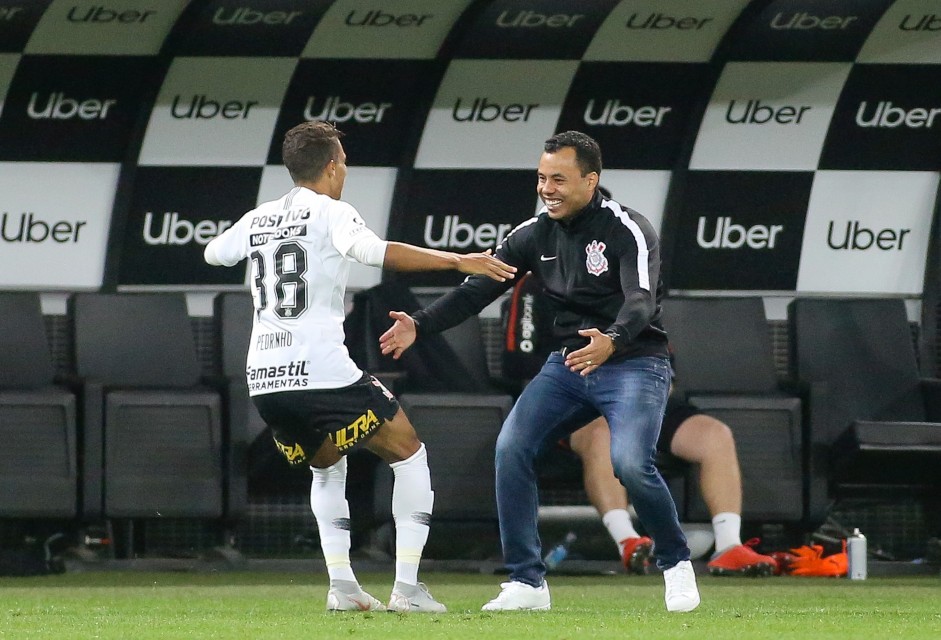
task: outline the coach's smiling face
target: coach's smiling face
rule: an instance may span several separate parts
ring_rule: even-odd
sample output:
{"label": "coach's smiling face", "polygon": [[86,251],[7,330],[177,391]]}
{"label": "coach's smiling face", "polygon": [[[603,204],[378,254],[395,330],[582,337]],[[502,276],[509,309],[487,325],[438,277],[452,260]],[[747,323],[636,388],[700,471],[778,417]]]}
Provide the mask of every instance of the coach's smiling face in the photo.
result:
{"label": "coach's smiling face", "polygon": [[564,147],[555,152],[544,152],[540,159],[537,174],[537,193],[547,207],[550,218],[557,220],[565,220],[583,209],[591,200],[599,179],[598,173],[593,171],[583,175],[578,163],[574,147]]}

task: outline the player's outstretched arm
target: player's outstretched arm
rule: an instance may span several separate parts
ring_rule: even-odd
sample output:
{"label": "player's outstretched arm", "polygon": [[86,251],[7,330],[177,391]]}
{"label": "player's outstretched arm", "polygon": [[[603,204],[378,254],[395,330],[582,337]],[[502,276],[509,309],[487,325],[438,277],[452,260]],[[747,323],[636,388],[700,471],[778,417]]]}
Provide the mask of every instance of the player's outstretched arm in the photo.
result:
{"label": "player's outstretched arm", "polygon": [[417,335],[416,327],[414,319],[406,313],[397,311],[390,311],[388,316],[396,322],[389,329],[380,336],[380,348],[383,355],[391,354],[395,360],[399,359],[403,352],[415,342]]}
{"label": "player's outstretched arm", "polygon": [[482,253],[459,254],[390,241],[387,245],[383,264],[383,268],[396,271],[456,270],[466,274],[482,274],[500,282],[515,278],[516,268],[503,262],[492,255],[490,249]]}

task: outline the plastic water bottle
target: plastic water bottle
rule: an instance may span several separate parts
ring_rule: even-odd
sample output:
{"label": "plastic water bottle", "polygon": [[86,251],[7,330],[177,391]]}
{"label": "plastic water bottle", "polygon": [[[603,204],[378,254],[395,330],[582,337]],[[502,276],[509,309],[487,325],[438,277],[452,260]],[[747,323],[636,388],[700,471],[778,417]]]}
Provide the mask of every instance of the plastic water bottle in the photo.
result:
{"label": "plastic water bottle", "polygon": [[570,547],[577,537],[575,533],[570,531],[560,543],[555,546],[545,555],[544,560],[547,570],[553,570],[567,557]]}
{"label": "plastic water bottle", "polygon": [[867,539],[858,528],[854,528],[853,533],[847,539],[848,575],[849,579],[854,580],[865,580],[867,577]]}

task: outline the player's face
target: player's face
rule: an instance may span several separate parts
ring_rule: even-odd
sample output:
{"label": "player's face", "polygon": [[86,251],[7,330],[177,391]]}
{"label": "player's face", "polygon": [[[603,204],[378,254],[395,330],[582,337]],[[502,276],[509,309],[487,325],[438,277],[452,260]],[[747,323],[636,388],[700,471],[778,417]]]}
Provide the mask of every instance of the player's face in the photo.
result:
{"label": "player's face", "polygon": [[544,152],[540,159],[537,174],[537,193],[548,209],[548,215],[554,220],[563,220],[575,214],[587,205],[593,196],[594,190],[598,182],[598,174],[593,171],[583,176],[577,163],[575,149],[571,147],[564,147],[554,153]]}

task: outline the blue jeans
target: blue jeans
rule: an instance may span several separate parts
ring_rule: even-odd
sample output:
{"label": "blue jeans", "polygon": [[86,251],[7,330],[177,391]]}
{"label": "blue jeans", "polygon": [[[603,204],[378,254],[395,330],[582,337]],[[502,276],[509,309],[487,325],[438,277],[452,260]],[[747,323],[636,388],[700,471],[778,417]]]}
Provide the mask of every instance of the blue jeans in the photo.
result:
{"label": "blue jeans", "polygon": [[543,444],[565,436],[601,414],[607,419],[611,432],[611,455],[615,474],[626,488],[640,520],[654,542],[654,552],[658,567],[665,570],[690,557],[686,539],[679,525],[675,502],[654,463],[655,448],[670,387],[671,373],[668,361],[658,357],[639,357],[605,364],[587,376],[571,372],[564,364],[563,355],[553,352],[539,373],[525,388],[503,425],[496,444],[496,494],[504,561],[511,572],[510,579],[538,587],[542,584],[546,569],[541,557],[541,543],[538,532],[538,495],[535,460]]}

